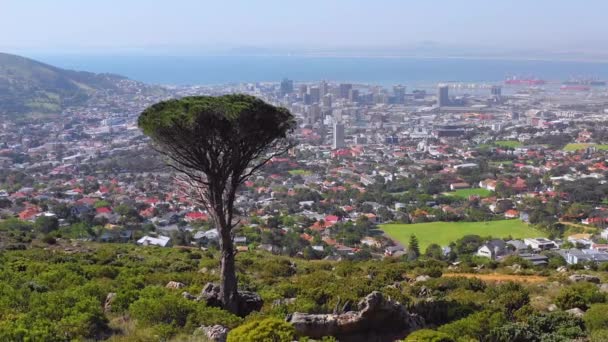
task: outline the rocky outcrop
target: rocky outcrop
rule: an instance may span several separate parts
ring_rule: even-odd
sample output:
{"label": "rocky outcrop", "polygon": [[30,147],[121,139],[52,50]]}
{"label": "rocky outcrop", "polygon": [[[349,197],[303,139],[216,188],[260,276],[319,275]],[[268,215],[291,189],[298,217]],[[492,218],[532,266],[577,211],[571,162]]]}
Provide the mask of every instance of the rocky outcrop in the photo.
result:
{"label": "rocky outcrop", "polygon": [[574,308],[564,311],[576,317],[583,317],[585,312],[579,308]]}
{"label": "rocky outcrop", "polygon": [[294,326],[298,334],[314,338],[320,338],[324,336],[335,336],[338,340],[347,342],[370,341],[391,341],[405,337],[410,332],[424,327],[424,321],[420,316],[410,313],[399,303],[385,298],[380,292],[374,291],[358,303],[358,310],[337,314],[316,314],[294,313],[289,315],[286,320]]}
{"label": "rocky outcrop", "polygon": [[[239,300],[238,301],[238,314],[243,317],[248,315],[252,312],[261,310],[263,303],[262,298],[256,293],[249,291],[238,291]],[[220,289],[219,285],[211,283],[207,283],[197,298],[198,301],[203,301],[207,303],[207,305],[215,307],[222,307],[222,304],[220,296]]]}
{"label": "rocky outcrop", "polygon": [[574,282],[582,282],[584,281],[596,284],[600,284],[600,280],[598,277],[590,275],[582,274],[574,274],[570,276],[569,275],[569,280],[573,281]]}
{"label": "rocky outcrop", "polygon": [[202,326],[195,331],[195,336],[204,336],[208,341],[215,342],[225,342],[229,331],[229,329],[221,325],[215,325],[213,326]]}
{"label": "rocky outcrop", "polygon": [[180,289],[185,287],[186,285],[180,282],[175,281],[171,281],[167,283],[165,287],[169,289]]}
{"label": "rocky outcrop", "polygon": [[107,294],[104,304],[104,313],[107,313],[111,311],[113,301],[114,301],[116,297],[116,293],[111,293],[113,292]]}

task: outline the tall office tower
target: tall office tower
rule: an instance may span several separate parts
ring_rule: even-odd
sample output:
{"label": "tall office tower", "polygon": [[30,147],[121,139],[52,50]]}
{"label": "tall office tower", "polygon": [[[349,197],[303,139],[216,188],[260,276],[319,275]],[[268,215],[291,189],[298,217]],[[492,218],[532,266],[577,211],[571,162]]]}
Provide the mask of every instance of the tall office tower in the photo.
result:
{"label": "tall office tower", "polygon": [[321,119],[321,109],[319,105],[315,103],[316,104],[311,105],[308,109],[309,116],[311,120],[311,123],[315,123]]}
{"label": "tall office tower", "polygon": [[320,93],[320,88],[315,86],[313,86],[308,88],[308,92],[311,98],[312,103],[319,103],[320,101],[321,96]]}
{"label": "tall office tower", "polygon": [[491,95],[494,101],[499,102],[501,102],[502,98],[502,90],[501,86],[497,85],[493,85],[491,88]]}
{"label": "tall office tower", "polygon": [[305,98],[304,97],[307,93],[308,88],[307,85],[303,84],[300,84],[298,90],[298,97],[301,99]]}
{"label": "tall office tower", "polygon": [[322,99],[325,95],[329,94],[329,86],[327,82],[325,81],[321,81],[319,85],[320,92],[320,96]]}
{"label": "tall office tower", "polygon": [[393,93],[395,98],[395,102],[398,104],[404,104],[405,102],[406,87],[404,86],[398,85],[393,87]]}
{"label": "tall office tower", "polygon": [[520,115],[519,112],[513,111],[511,114],[511,120],[516,121],[518,121],[520,119]]}
{"label": "tall office tower", "polygon": [[327,108],[331,108],[332,106],[332,96],[331,94],[327,94],[322,97],[322,103],[323,107]]}
{"label": "tall office tower", "polygon": [[345,139],[344,135],[345,135],[344,125],[340,123],[336,122],[334,122],[333,129],[333,149],[339,149],[345,147]]}
{"label": "tall office tower", "polygon": [[352,84],[340,84],[339,87],[339,92],[340,98],[348,99],[350,90],[352,89]]}
{"label": "tall office tower", "polygon": [[356,89],[350,89],[348,93],[348,100],[351,102],[358,102],[359,100],[359,91]]}
{"label": "tall office tower", "polygon": [[450,102],[449,100],[448,89],[449,89],[447,85],[440,85],[438,86],[437,97],[437,106],[441,107],[446,106],[448,106]]}
{"label": "tall office tower", "polygon": [[280,91],[282,96],[292,93],[294,88],[293,87],[293,80],[290,80],[286,78],[284,78],[280,85]]}

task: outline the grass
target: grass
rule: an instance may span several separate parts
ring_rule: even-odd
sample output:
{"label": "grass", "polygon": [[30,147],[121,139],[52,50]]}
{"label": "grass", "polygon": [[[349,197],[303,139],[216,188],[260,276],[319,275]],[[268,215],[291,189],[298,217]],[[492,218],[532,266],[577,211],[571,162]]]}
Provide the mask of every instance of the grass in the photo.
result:
{"label": "grass", "polygon": [[495,142],[495,145],[502,147],[509,148],[514,148],[522,146],[522,143],[518,141],[514,140],[500,140]]}
{"label": "grass", "polygon": [[501,164],[506,165],[512,165],[513,163],[513,161],[509,160],[506,160],[502,161],[491,161],[490,160],[489,165],[497,167],[501,165]]}
{"label": "grass", "polygon": [[311,173],[312,172],[302,169],[296,169],[288,171],[289,174],[293,176],[298,175],[304,176],[305,175],[310,175]]}
{"label": "grass", "polygon": [[565,151],[569,152],[581,150],[591,146],[595,146],[598,150],[608,150],[608,144],[596,144],[576,143],[569,143],[562,149]]}
{"label": "grass", "polygon": [[388,236],[406,246],[412,234],[418,238],[420,249],[423,253],[427,246],[433,243],[437,243],[441,246],[446,246],[464,236],[468,235],[491,236],[497,238],[504,238],[510,236],[514,238],[522,238],[546,236],[542,232],[516,219],[505,220],[482,222],[436,222],[413,224],[387,224],[379,226]]}
{"label": "grass", "polygon": [[479,196],[483,198],[483,197],[487,197],[491,195],[492,191],[482,188],[472,188],[470,189],[460,189],[450,192],[447,193],[447,195],[454,196],[466,199],[473,195]]}

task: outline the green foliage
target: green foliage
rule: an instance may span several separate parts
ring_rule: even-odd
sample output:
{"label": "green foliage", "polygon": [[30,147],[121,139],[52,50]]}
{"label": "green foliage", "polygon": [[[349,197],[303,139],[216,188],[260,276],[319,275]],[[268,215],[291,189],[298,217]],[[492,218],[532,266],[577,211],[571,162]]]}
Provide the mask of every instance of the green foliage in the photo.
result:
{"label": "green foliage", "polygon": [[428,329],[422,329],[414,332],[407,336],[404,342],[455,342],[455,339],[449,335],[445,333]]}
{"label": "green foliage", "polygon": [[560,309],[565,310],[575,308],[579,308],[583,310],[587,309],[589,305],[596,303],[601,303],[606,301],[606,294],[602,293],[596,285],[586,282],[580,282],[572,285],[568,287],[562,288],[555,299],[555,303]]}
{"label": "green foliage", "polygon": [[441,326],[438,330],[451,336],[458,336],[459,338],[467,338],[472,340],[481,341],[487,340],[492,330],[497,328],[506,323],[506,317],[500,312],[495,312],[487,310],[475,313],[467,317],[445,325]]}
{"label": "green foliage", "polygon": [[249,342],[266,341],[273,342],[292,341],[295,337],[295,330],[292,325],[282,320],[274,318],[269,318],[267,319],[250,322],[240,326],[230,331],[228,335],[227,342]]}
{"label": "green foliage", "polygon": [[585,313],[583,318],[585,323],[586,328],[591,331],[608,329],[608,304],[593,304]]}
{"label": "green foliage", "polygon": [[564,312],[554,312],[546,314],[536,314],[529,317],[526,322],[509,323],[497,328],[492,331],[492,341],[503,342],[530,342],[553,341],[571,341],[585,336],[583,329],[583,320]]}

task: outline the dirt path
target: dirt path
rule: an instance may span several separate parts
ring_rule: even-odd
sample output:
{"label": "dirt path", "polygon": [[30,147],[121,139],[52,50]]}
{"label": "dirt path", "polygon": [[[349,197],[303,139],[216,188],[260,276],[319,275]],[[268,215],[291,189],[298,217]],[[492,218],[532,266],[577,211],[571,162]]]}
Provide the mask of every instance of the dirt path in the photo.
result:
{"label": "dirt path", "polygon": [[477,278],[481,280],[490,282],[501,281],[528,282],[526,283],[539,283],[547,281],[548,277],[541,276],[527,275],[515,275],[492,273],[494,274],[487,274],[465,273],[444,273],[442,277],[456,277]]}

